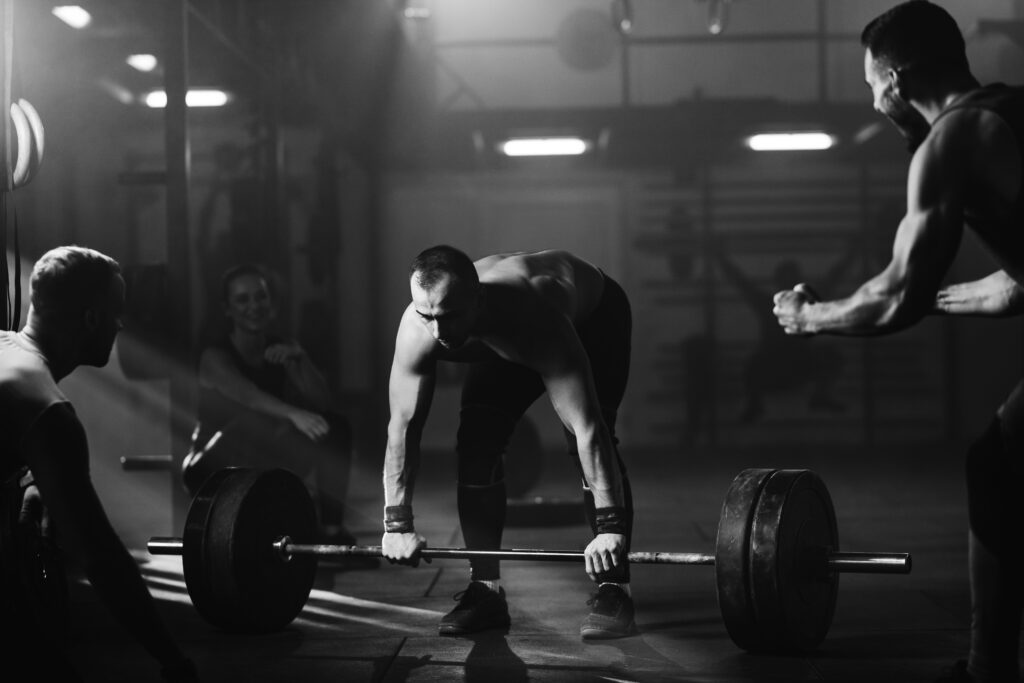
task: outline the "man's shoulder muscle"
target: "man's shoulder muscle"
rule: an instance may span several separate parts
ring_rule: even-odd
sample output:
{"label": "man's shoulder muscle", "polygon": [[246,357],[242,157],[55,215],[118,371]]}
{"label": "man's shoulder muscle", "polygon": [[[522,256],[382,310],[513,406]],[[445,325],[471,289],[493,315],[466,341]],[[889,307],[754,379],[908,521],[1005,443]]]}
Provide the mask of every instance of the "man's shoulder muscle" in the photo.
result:
{"label": "man's shoulder muscle", "polygon": [[412,371],[419,369],[421,365],[432,358],[435,347],[434,340],[419,321],[414,306],[410,303],[405,309],[400,320],[395,341],[394,360],[395,366],[403,366]]}

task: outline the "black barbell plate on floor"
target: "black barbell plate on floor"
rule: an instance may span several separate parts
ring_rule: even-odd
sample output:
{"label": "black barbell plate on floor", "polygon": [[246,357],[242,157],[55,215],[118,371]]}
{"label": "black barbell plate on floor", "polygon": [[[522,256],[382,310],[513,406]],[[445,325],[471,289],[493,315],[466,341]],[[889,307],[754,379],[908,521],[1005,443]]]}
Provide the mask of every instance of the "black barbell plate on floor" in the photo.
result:
{"label": "black barbell plate on floor", "polygon": [[754,648],[762,641],[757,626],[750,585],[750,535],[756,505],[764,485],[774,470],[753,468],[741,471],[733,480],[723,501],[716,538],[715,568],[718,604],[729,636],[738,647],[749,650]]}
{"label": "black barbell plate on floor", "polygon": [[258,470],[243,468],[227,468],[212,475],[201,488],[189,509],[183,542],[183,567],[190,596],[197,610],[208,622],[232,632],[263,633],[280,630],[293,621],[307,601],[316,575],[317,559],[314,555],[295,556],[286,560],[273,550],[273,541],[286,534],[299,543],[312,543],[316,528],[316,512],[312,499],[300,478],[284,469]]}
{"label": "black barbell plate on floor", "polygon": [[219,608],[210,583],[207,555],[206,533],[209,520],[219,487],[225,478],[231,474],[232,470],[226,469],[215,472],[201,487],[192,500],[189,507],[182,539],[182,567],[187,589],[192,603],[203,618],[214,625],[221,626],[218,615],[223,610]]}
{"label": "black barbell plate on floor", "polygon": [[752,603],[760,639],[749,650],[766,652],[803,653],[815,650],[824,639],[832,623],[837,598],[839,573],[826,571],[825,552],[839,550],[837,523],[832,500],[822,479],[812,471],[790,469],[775,471],[765,483],[757,502],[751,530],[750,568]]}

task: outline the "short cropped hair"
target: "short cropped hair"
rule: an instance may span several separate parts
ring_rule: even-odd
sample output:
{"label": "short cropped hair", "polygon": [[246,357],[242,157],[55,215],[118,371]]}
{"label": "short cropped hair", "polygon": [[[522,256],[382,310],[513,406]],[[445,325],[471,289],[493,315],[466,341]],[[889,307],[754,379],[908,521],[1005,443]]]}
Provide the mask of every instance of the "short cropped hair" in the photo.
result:
{"label": "short cropped hair", "polygon": [[428,290],[445,278],[449,277],[476,288],[479,284],[479,278],[475,267],[471,259],[463,252],[453,247],[446,245],[438,245],[422,251],[414,260],[410,269],[410,277],[415,277],[419,285]]}
{"label": "short cropped hair", "polygon": [[926,0],[911,0],[891,8],[868,23],[861,34],[861,45],[870,51],[873,58],[893,68],[924,71],[930,73],[968,69],[964,38],[954,18],[943,8]]}
{"label": "short cropped hair", "polygon": [[272,295],[271,280],[266,270],[258,264],[252,263],[244,263],[230,268],[223,273],[221,279],[221,298],[223,303],[227,304],[229,301],[230,287],[233,282],[241,277],[250,276],[254,276],[262,279],[268,290]]}
{"label": "short cropped hair", "polygon": [[121,268],[116,260],[100,252],[89,248],[71,245],[54,248],[41,256],[35,263],[30,278],[30,294],[32,306],[40,312],[85,310],[94,304],[98,298],[106,294],[114,277],[121,274]]}

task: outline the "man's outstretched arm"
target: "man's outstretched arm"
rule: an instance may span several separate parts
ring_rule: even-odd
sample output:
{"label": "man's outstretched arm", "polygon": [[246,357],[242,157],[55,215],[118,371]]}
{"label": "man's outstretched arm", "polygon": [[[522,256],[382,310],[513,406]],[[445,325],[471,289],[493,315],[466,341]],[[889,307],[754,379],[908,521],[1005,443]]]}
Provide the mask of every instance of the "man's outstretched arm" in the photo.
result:
{"label": "man's outstretched arm", "polygon": [[945,130],[934,132],[915,155],[909,172],[907,211],[896,233],[891,261],[884,271],[864,284],[849,298],[831,301],[819,301],[798,289],[782,291],[775,295],[775,313],[780,324],[788,334],[877,335],[891,333],[911,326],[933,310],[936,292],[958,249],[963,229],[963,197],[967,171],[956,135],[956,126],[944,126]]}

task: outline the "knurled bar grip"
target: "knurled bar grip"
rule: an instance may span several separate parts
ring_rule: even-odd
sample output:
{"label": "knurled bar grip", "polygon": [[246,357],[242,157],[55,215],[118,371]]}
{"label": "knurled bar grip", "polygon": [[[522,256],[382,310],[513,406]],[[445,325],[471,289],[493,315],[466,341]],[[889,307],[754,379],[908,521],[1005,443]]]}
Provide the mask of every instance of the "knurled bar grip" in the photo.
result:
{"label": "knurled bar grip", "polygon": [[[829,570],[843,573],[904,574],[910,573],[912,564],[910,553],[835,552],[827,552],[824,557]],[[584,555],[583,551],[519,549],[477,550],[461,548],[428,548],[420,549],[420,557],[427,559],[457,559],[488,558],[504,560],[545,561],[583,561]],[[291,543],[287,537],[282,537],[273,544],[276,551],[286,557],[293,554],[310,554],[320,556],[359,556],[382,557],[382,549],[378,546],[359,546]],[[715,565],[714,555],[694,553],[653,552],[629,552],[628,558],[631,564]],[[148,551],[154,555],[181,555],[183,551],[183,539],[172,537],[153,537],[147,544]]]}

